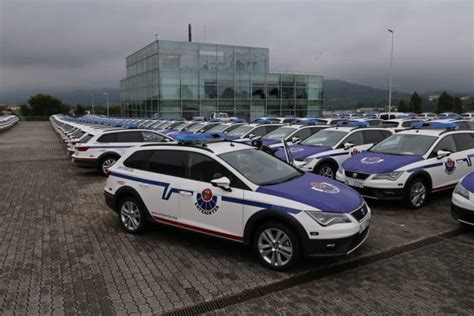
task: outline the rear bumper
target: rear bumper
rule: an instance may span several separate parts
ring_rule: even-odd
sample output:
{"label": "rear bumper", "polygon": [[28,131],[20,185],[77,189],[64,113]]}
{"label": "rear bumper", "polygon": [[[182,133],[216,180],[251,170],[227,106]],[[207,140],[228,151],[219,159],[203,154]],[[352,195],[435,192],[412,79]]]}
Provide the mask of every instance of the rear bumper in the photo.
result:
{"label": "rear bumper", "polygon": [[104,196],[105,202],[108,207],[114,211],[116,211],[115,206],[115,196],[113,194],[106,191],[104,191]]}
{"label": "rear bumper", "polygon": [[458,206],[453,203],[451,203],[451,213],[454,219],[455,219],[460,222],[465,224],[474,225],[474,211],[463,208]]}
{"label": "rear bumper", "polygon": [[75,158],[73,156],[72,160],[72,164],[79,167],[88,168],[96,168],[97,166],[97,159]]}
{"label": "rear bumper", "polygon": [[307,239],[303,244],[303,250],[306,257],[333,256],[347,255],[355,251],[358,247],[362,245],[367,238],[369,233],[369,227],[361,232],[351,236],[342,238],[334,239]]}

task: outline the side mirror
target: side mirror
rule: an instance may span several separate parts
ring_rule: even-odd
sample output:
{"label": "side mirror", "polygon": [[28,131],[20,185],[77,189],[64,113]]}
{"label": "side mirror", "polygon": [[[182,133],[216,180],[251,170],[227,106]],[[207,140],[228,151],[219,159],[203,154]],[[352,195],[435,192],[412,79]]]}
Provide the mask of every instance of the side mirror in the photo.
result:
{"label": "side mirror", "polygon": [[442,150],[438,150],[436,154],[438,159],[443,159],[441,158],[447,157],[451,155],[451,152],[450,151]]}
{"label": "side mirror", "polygon": [[248,137],[251,139],[253,139],[256,135],[254,133],[250,133]]}
{"label": "side mirror", "polygon": [[296,143],[300,141],[300,138],[296,137],[294,137],[291,139],[292,143]]}
{"label": "side mirror", "polygon": [[230,179],[226,177],[221,177],[219,178],[218,178],[211,180],[212,185],[216,187],[219,187],[226,191],[231,191],[230,184]]}
{"label": "side mirror", "polygon": [[355,146],[354,145],[354,144],[350,142],[348,142],[344,144],[344,149],[347,150]]}

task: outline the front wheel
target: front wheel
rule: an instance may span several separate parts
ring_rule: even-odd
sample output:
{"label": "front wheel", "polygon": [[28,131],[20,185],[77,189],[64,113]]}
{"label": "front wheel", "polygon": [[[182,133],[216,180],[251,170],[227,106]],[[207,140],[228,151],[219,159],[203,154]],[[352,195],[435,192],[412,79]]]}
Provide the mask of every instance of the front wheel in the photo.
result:
{"label": "front wheel", "polygon": [[426,181],[421,178],[417,178],[409,182],[409,183],[405,188],[405,198],[407,203],[410,208],[414,209],[418,209],[422,207],[425,203],[428,197],[429,191]]}
{"label": "front wheel", "polygon": [[268,268],[281,271],[286,270],[298,262],[301,254],[301,249],[299,241],[295,233],[285,225],[277,222],[270,222],[262,225],[257,229],[253,243],[254,251],[262,264]]}
{"label": "front wheel", "polygon": [[323,176],[331,179],[335,179],[336,170],[335,169],[333,165],[328,163],[323,163],[315,169],[315,173],[321,176]]}

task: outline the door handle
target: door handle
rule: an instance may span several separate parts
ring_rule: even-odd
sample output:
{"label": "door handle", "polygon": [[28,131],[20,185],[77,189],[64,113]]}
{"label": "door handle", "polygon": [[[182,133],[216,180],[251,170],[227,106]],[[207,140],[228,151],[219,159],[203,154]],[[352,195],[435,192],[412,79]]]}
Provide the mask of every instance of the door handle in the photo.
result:
{"label": "door handle", "polygon": [[180,195],[187,196],[191,196],[194,194],[192,192],[184,191],[180,191]]}

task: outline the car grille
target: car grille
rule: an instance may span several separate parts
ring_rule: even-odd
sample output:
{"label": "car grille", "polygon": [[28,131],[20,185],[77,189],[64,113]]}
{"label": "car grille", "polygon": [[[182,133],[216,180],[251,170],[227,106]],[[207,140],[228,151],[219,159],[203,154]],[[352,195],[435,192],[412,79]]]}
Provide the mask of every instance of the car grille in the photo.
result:
{"label": "car grille", "polygon": [[346,170],[345,172],[345,176],[358,179],[364,180],[368,178],[369,176],[369,174],[355,172]]}
{"label": "car grille", "polygon": [[356,220],[360,222],[363,218],[365,218],[368,213],[368,209],[365,203],[364,204],[364,205],[355,211],[350,214],[356,219]]}

